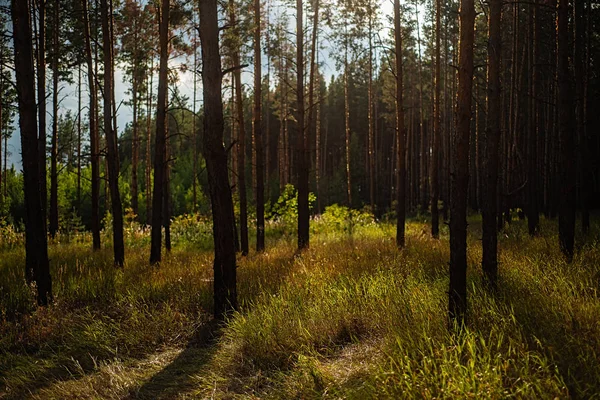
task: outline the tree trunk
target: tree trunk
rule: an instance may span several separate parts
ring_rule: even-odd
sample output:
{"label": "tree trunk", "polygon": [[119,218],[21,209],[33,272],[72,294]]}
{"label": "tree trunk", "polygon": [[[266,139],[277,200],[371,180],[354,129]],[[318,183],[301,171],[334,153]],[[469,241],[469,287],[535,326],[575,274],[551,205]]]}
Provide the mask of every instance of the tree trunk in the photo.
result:
{"label": "tree trunk", "polygon": [[78,68],[78,105],[77,128],[77,188],[77,210],[80,216],[81,214],[81,173],[82,169],[81,158],[82,143],[81,118],[81,91],[82,87],[81,80],[81,63]]}
{"label": "tree trunk", "polygon": [[578,145],[580,152],[579,159],[579,178],[580,186],[579,190],[581,209],[582,230],[584,234],[588,233],[590,225],[589,210],[590,206],[589,201],[590,197],[590,193],[593,189],[593,185],[592,168],[589,162],[589,145],[587,135],[586,112],[586,97],[587,78],[585,68],[585,35],[584,0],[579,1],[575,1],[574,9],[575,17],[575,52],[574,57],[577,106],[576,111]]}
{"label": "tree trunk", "polygon": [[53,121],[52,126],[51,149],[50,194],[49,232],[52,238],[54,238],[59,228],[58,199],[58,170],[57,166],[58,160],[58,106],[59,62],[59,8],[60,4],[59,0],[55,0],[54,11],[53,53],[53,79],[52,83],[53,89],[52,99],[53,103]]}
{"label": "tree trunk", "polygon": [[539,51],[539,39],[537,28],[533,26],[538,24],[536,15],[538,9],[537,0],[534,0],[534,4],[529,5],[529,30],[533,40],[529,43],[530,51],[529,62],[532,75],[530,83],[531,93],[529,100],[529,113],[528,117],[529,125],[528,129],[527,162],[527,185],[528,189],[527,198],[527,207],[528,231],[531,236],[538,235],[539,229],[538,185],[537,142],[539,126],[537,119],[537,105],[539,73],[539,64],[537,59]]}
{"label": "tree trunk", "polygon": [[234,229],[233,206],[227,170],[227,156],[223,143],[223,132],[224,126],[222,96],[221,91],[222,75],[219,48],[219,36],[217,4],[216,0],[200,0],[200,35],[202,47],[203,74],[204,122],[203,149],[206,162],[213,217],[213,229],[215,253],[214,268],[214,315],[216,319],[222,319],[231,311],[237,309],[236,272],[236,261],[234,239]]}
{"label": "tree trunk", "polygon": [[46,21],[45,14],[46,0],[38,0],[38,8],[39,28],[37,44],[37,84],[38,108],[39,130],[38,136],[39,170],[39,176],[42,205],[44,217],[44,230],[46,230],[47,187],[46,174],[46,58],[45,43],[46,45],[45,32]]}
{"label": "tree trunk", "polygon": [[371,212],[375,213],[376,202],[375,195],[375,157],[374,138],[373,105],[373,69],[372,60],[373,56],[372,33],[372,11],[369,6],[368,27],[368,40],[369,44],[368,55],[369,59],[368,62],[368,100],[367,98],[368,106],[367,114],[368,122],[368,143],[367,143],[369,180],[369,192]]}
{"label": "tree trunk", "polygon": [[132,195],[131,205],[133,213],[137,216],[139,212],[138,201],[138,174],[139,152],[138,104],[138,93],[139,89],[138,76],[139,61],[137,60],[138,52],[137,46],[138,42],[138,23],[137,18],[134,18],[134,40],[132,78],[132,106],[133,110],[132,133],[132,148],[131,171],[131,197]]}
{"label": "tree trunk", "polygon": [[152,195],[151,188],[152,184],[151,167],[152,162],[151,155],[151,125],[153,88],[154,56],[151,55],[151,64],[149,76],[149,90],[147,104],[146,136],[146,162],[145,169],[146,191],[146,221],[148,225],[152,225]]}
{"label": "tree trunk", "polygon": [[471,115],[473,67],[475,9],[473,0],[461,0],[459,13],[460,17],[460,31],[458,76],[459,82],[457,96],[456,123],[456,131],[455,138],[452,148],[452,157],[453,163],[450,206],[451,207],[450,224],[450,277],[449,300],[449,316],[451,321],[455,321],[460,325],[464,324],[467,307],[466,275],[467,265],[467,222],[466,215],[469,174],[469,141],[471,129]]}
{"label": "tree trunk", "polygon": [[482,148],[485,155],[483,159],[483,167],[484,177],[482,187],[482,222],[483,238],[482,243],[483,251],[482,266],[485,281],[491,288],[495,289],[497,285],[498,264],[497,259],[497,221],[498,213],[497,202],[499,154],[501,103],[500,71],[501,65],[501,26],[502,0],[489,0],[489,14],[488,63],[487,112],[487,126]]}
{"label": "tree trunk", "polygon": [[165,176],[166,170],[165,166],[166,160],[166,146],[167,116],[168,42],[170,0],[162,0],[160,15],[159,33],[160,53],[159,75],[156,124],[154,166],[154,180],[152,204],[151,254],[150,255],[150,263],[155,264],[161,262],[161,245],[163,218],[163,209]]}
{"label": "tree trunk", "polygon": [[45,213],[42,204],[40,173],[39,141],[36,120],[35,83],[33,61],[31,29],[29,15],[29,0],[12,0],[11,12],[12,16],[15,62],[15,71],[21,138],[26,219],[25,243],[26,247],[26,269],[25,276],[35,282],[37,287],[37,305],[46,305],[52,301],[52,283],[50,274],[45,223]]}
{"label": "tree trunk", "polygon": [[85,53],[87,63],[89,94],[90,98],[89,105],[89,119],[91,162],[91,226],[94,251],[99,250],[101,246],[100,237],[100,204],[99,200],[100,188],[99,141],[97,107],[97,98],[96,85],[91,46],[91,39],[88,6],[88,0],[81,0],[84,25]]}
{"label": "tree trunk", "polygon": [[558,90],[558,104],[560,127],[560,162],[561,174],[559,220],[559,245],[568,262],[572,261],[574,250],[576,175],[575,161],[574,106],[571,84],[571,73],[569,65],[569,59],[571,55],[569,32],[569,0],[558,0],[557,39],[558,46],[557,50],[558,62],[557,72]]}
{"label": "tree trunk", "polygon": [[[240,209],[240,238],[241,252],[243,256],[247,255],[249,250],[248,235],[247,196],[245,171],[246,165],[245,159],[246,153],[246,136],[244,118],[241,72],[240,49],[235,47],[232,54],[235,79],[235,90],[238,132],[237,153],[237,167],[238,183],[237,187]],[[237,23],[235,13],[235,8],[233,0],[230,0],[230,22],[231,26],[235,27]]]}
{"label": "tree trunk", "polygon": [[257,235],[256,248],[257,252],[263,251],[265,246],[264,199],[264,176],[263,153],[262,122],[262,114],[261,103],[262,99],[261,84],[261,47],[260,43],[261,35],[261,15],[260,0],[254,0],[254,16],[255,20],[254,37],[254,108],[253,135],[255,139],[256,171],[256,219]]}
{"label": "tree trunk", "polygon": [[441,60],[440,56],[441,38],[441,20],[442,4],[441,0],[436,0],[436,30],[435,61],[435,85],[433,123],[433,141],[431,157],[430,178],[431,179],[430,186],[431,196],[432,238],[439,238],[439,213],[438,209],[439,193],[439,184],[440,154],[439,156],[441,138],[440,115],[441,74]]}
{"label": "tree trunk", "polygon": [[297,148],[297,176],[298,198],[298,250],[300,251],[309,247],[309,202],[308,198],[309,186],[309,158],[310,154],[309,149],[309,132],[305,127],[304,82],[304,42],[303,19],[303,7],[302,0],[296,0],[297,14],[297,22],[296,29],[297,39],[296,43],[297,49],[296,59],[297,71]]}
{"label": "tree trunk", "polygon": [[351,166],[350,155],[351,151],[350,147],[351,143],[350,118],[350,107],[348,73],[349,75],[348,54],[348,42],[345,45],[344,72],[344,108],[345,130],[345,164],[347,183],[347,195],[348,207],[352,207],[352,196],[351,173]]}
{"label": "tree trunk", "polygon": [[117,136],[113,126],[112,106],[113,96],[113,76],[112,71],[113,59],[110,29],[110,24],[111,14],[109,14],[109,4],[113,0],[101,0],[101,7],[103,40],[104,60],[105,69],[110,69],[104,73],[104,125],[107,147],[108,175],[108,181],[110,189],[110,197],[112,209],[113,227],[114,263],[121,268],[124,264],[123,216],[122,207],[119,191],[118,182],[119,174],[118,159]]}
{"label": "tree trunk", "polygon": [[400,4],[400,0],[394,0],[394,26],[395,48],[396,76],[396,138],[397,142],[396,146],[397,156],[396,187],[396,195],[397,205],[396,209],[397,215],[396,244],[399,249],[405,247],[405,202],[406,198],[405,187],[405,179],[406,175],[405,166],[405,138],[404,115],[402,91],[403,89],[403,73],[402,50],[401,15]]}

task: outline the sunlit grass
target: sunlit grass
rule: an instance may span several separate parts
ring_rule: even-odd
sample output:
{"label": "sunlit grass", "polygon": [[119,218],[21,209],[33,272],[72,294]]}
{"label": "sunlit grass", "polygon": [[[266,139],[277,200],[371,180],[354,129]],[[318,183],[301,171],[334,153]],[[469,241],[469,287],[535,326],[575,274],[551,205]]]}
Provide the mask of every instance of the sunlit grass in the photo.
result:
{"label": "sunlit grass", "polygon": [[448,239],[445,227],[439,241],[430,238],[428,225],[421,220],[408,222],[406,250],[398,251],[394,240],[395,226],[365,221],[350,226],[323,221],[313,222],[310,250],[296,256],[294,233],[274,234],[282,227],[272,227],[265,252],[239,259],[238,276],[240,310],[221,328],[207,335],[203,330],[210,318],[212,303],[212,256],[203,238],[197,238],[198,250],[188,242],[179,243],[158,268],[148,266],[146,244],[129,250],[124,270],[113,269],[110,248],[92,254],[87,243],[53,244],[51,251],[56,303],[48,309],[34,310],[31,289],[24,286],[21,269],[23,251],[17,248],[4,250],[0,263],[1,288],[0,303],[5,320],[0,323],[0,374],[6,394],[18,398],[28,394],[42,398],[120,398],[132,395],[149,398],[185,396],[207,398],[495,398],[516,397],[541,398],[567,397],[590,398],[600,392],[600,248],[597,225],[570,265],[565,263],[557,247],[555,221],[542,221],[541,235],[531,239],[520,220],[503,230],[500,240],[500,289],[494,296],[481,288],[480,220],[472,219],[469,240],[469,301],[468,324],[460,335],[447,328]]}

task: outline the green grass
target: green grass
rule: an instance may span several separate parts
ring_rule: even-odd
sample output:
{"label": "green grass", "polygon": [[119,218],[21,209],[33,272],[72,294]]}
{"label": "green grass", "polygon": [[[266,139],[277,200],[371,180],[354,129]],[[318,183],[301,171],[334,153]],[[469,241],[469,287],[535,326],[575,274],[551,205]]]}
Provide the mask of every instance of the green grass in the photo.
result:
{"label": "green grass", "polygon": [[446,317],[449,255],[447,229],[443,227],[441,240],[430,240],[426,223],[414,220],[407,224],[407,249],[398,252],[394,242],[394,226],[364,220],[350,227],[324,220],[313,223],[310,250],[295,257],[294,234],[276,225],[269,227],[266,252],[239,259],[238,277],[240,309],[223,327],[211,323],[212,255],[201,233],[180,234],[184,237],[199,237],[195,248],[191,239],[180,240],[158,269],[147,265],[147,239],[139,236],[137,245],[130,248],[124,270],[113,269],[110,248],[93,254],[88,243],[52,244],[50,253],[57,302],[47,309],[34,309],[32,290],[24,285],[22,275],[23,251],[16,247],[2,251],[0,262],[0,398],[178,398],[412,398],[591,398],[600,394],[600,246],[598,225],[582,243],[572,264],[566,264],[558,251],[555,222],[542,220],[541,236],[530,239],[524,223],[518,221],[502,232],[500,247],[500,289],[494,296],[481,289],[480,219],[472,218],[469,239],[469,300],[468,325],[459,335],[448,329]]}

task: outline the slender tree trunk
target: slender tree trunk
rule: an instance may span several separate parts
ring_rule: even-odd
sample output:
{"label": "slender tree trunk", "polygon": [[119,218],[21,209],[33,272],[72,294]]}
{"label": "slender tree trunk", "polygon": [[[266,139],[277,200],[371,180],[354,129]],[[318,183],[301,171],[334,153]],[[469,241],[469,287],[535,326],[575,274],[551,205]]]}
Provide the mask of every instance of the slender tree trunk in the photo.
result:
{"label": "slender tree trunk", "polygon": [[[246,180],[245,170],[246,166],[245,158],[246,154],[246,136],[244,119],[243,100],[241,74],[241,63],[240,59],[239,48],[234,48],[232,54],[235,79],[235,91],[238,131],[237,156],[237,167],[238,183],[237,187],[240,209],[240,238],[241,252],[243,256],[247,255],[249,250],[248,233],[247,199]],[[230,2],[230,20],[231,26],[236,26],[235,7],[232,0]]]}
{"label": "slender tree trunk", "polygon": [[52,80],[53,90],[52,98],[53,104],[53,118],[51,144],[50,198],[49,233],[54,238],[58,230],[59,221],[58,206],[58,170],[57,166],[58,162],[58,94],[59,74],[58,70],[59,66],[59,10],[60,4],[59,0],[55,0],[54,11],[53,53],[53,82]]}
{"label": "slender tree trunk", "polygon": [[81,63],[78,68],[78,105],[77,128],[77,188],[77,210],[80,215],[81,213],[81,173],[82,169],[81,162],[81,148],[82,141],[81,118],[81,90],[82,86],[81,81]]}
{"label": "slender tree trunk", "polygon": [[557,77],[558,85],[558,105],[560,124],[560,164],[561,174],[560,197],[559,226],[559,242],[561,250],[570,263],[574,253],[575,209],[576,176],[575,159],[575,137],[574,132],[575,128],[573,95],[571,85],[571,73],[569,65],[569,59],[571,55],[569,33],[569,0],[558,0],[558,7],[557,25],[558,59]]}
{"label": "slender tree trunk", "polygon": [[418,67],[418,84],[419,88],[418,101],[418,106],[417,106],[419,118],[418,140],[415,144],[415,149],[418,156],[418,163],[415,163],[418,168],[417,180],[418,184],[417,192],[423,212],[427,207],[427,176],[425,172],[427,146],[426,141],[426,137],[424,125],[423,100],[422,66],[421,45],[419,18],[419,11],[415,0],[415,13],[417,28],[417,45]]}
{"label": "slender tree trunk", "polygon": [[[315,97],[314,92],[317,81],[318,66],[316,60],[318,51],[317,46],[319,19],[319,7],[320,3],[319,0],[315,0],[313,6],[313,26],[311,40],[310,67],[309,78],[309,88],[308,111],[308,115],[306,127],[307,135],[311,132],[315,105]],[[307,167],[311,166],[310,159],[310,152],[307,156]],[[311,142],[308,138],[306,152],[310,151],[310,144]],[[319,152],[318,148],[316,148],[317,158]],[[314,169],[318,172],[318,166]],[[318,198],[318,192],[317,194],[317,200]]]}
{"label": "slender tree trunk", "polygon": [[347,196],[348,206],[352,208],[352,195],[351,172],[350,150],[351,141],[350,120],[349,87],[348,76],[349,72],[348,49],[348,42],[345,45],[344,72],[344,108],[345,130],[345,164],[347,184]]}
{"label": "slender tree trunk", "polygon": [[167,105],[168,41],[170,0],[162,0],[160,14],[159,35],[160,49],[159,82],[157,102],[156,130],[155,139],[154,170],[154,182],[152,204],[151,254],[150,255],[150,263],[155,264],[161,262],[161,243],[163,219],[163,212],[164,190],[166,167],[165,168],[166,158]]}
{"label": "slender tree trunk", "polygon": [[88,0],[81,0],[84,25],[85,53],[87,63],[89,94],[90,98],[89,105],[89,118],[91,165],[91,224],[93,244],[94,251],[99,250],[101,245],[100,238],[100,204],[99,200],[100,188],[99,141],[97,107],[96,75],[94,70],[91,46],[91,41],[90,26],[88,8]]}
{"label": "slender tree trunk", "polygon": [[256,169],[256,219],[257,235],[256,248],[257,252],[263,251],[265,246],[264,201],[264,176],[263,153],[262,122],[262,114],[261,103],[262,99],[261,84],[261,46],[260,42],[261,36],[261,15],[260,0],[254,0],[254,16],[255,20],[254,37],[254,108],[253,135],[255,139]]}
{"label": "slender tree trunk", "polygon": [[539,228],[538,189],[537,139],[538,135],[537,110],[538,81],[539,69],[537,59],[537,54],[539,51],[538,37],[534,24],[537,24],[536,18],[537,10],[537,0],[534,0],[534,4],[529,5],[529,29],[532,39],[529,45],[530,49],[529,62],[532,75],[530,82],[531,94],[529,100],[528,114],[529,127],[528,125],[527,165],[528,169],[527,178],[527,207],[528,231],[531,236],[537,235]]}
{"label": "slender tree trunk", "polygon": [[458,77],[459,81],[457,96],[456,125],[456,134],[452,149],[452,155],[453,165],[450,204],[451,208],[450,225],[450,277],[449,300],[449,314],[450,320],[455,321],[460,325],[464,324],[467,307],[466,275],[467,265],[467,228],[466,211],[469,176],[469,142],[471,127],[471,115],[473,67],[473,54],[475,9],[473,0],[461,0],[459,13],[460,17],[460,31]]}
{"label": "slender tree trunk", "polygon": [[500,69],[501,65],[501,28],[502,0],[489,0],[489,6],[488,29],[489,33],[488,44],[488,76],[487,99],[487,126],[482,148],[485,154],[483,161],[483,168],[484,176],[482,188],[482,220],[483,238],[482,242],[483,252],[482,265],[485,281],[491,288],[495,289],[497,285],[498,264],[497,257],[497,221],[498,213],[497,202],[498,176],[500,129],[501,103]]}
{"label": "slender tree trunk", "polygon": [[219,48],[219,37],[217,4],[216,0],[200,0],[200,36],[202,45],[204,114],[204,122],[203,149],[207,167],[210,194],[212,206],[214,243],[215,249],[214,272],[214,314],[216,319],[222,319],[231,311],[237,309],[236,272],[236,261],[234,239],[234,230],[233,205],[227,170],[227,156],[223,143],[223,132],[224,126],[222,96],[221,91],[222,75]]}
{"label": "slender tree trunk", "polygon": [[[197,93],[197,72],[198,68],[197,53],[197,30],[194,28],[193,47],[193,88],[193,106],[192,104],[193,112],[192,128],[193,142],[193,162],[192,201],[192,212],[196,213],[198,211],[197,206],[197,192],[198,170],[198,144],[197,119],[196,109]],[[196,10],[194,10],[194,26],[196,23]]]}
{"label": "slender tree trunk", "polygon": [[373,106],[373,69],[372,60],[373,56],[372,33],[372,11],[369,3],[368,30],[369,53],[368,68],[368,73],[369,77],[368,82],[368,108],[367,112],[368,124],[368,142],[367,146],[368,156],[369,186],[370,207],[372,212],[376,212],[375,185],[375,158],[374,135]]}
{"label": "slender tree trunk", "polygon": [[[139,68],[138,63],[138,50],[137,46],[138,42],[138,25],[137,18],[134,18],[134,40],[132,78],[132,106],[133,110],[132,133],[132,148],[131,171],[131,194],[132,198],[131,203],[133,213],[137,216],[139,214],[138,197],[138,174],[139,152],[138,103],[139,92],[138,71]],[[137,8],[137,1],[135,1],[135,5]]]}
{"label": "slender tree trunk", "polygon": [[101,0],[102,28],[104,40],[103,43],[105,69],[108,68],[104,75],[104,126],[107,146],[108,178],[110,189],[110,197],[112,209],[113,225],[113,229],[114,261],[116,266],[122,267],[124,263],[123,215],[121,202],[118,185],[119,172],[118,159],[117,136],[113,126],[112,104],[113,98],[113,79],[112,68],[113,62],[112,47],[110,31],[110,20],[109,7],[113,0]]}
{"label": "slender tree trunk", "polygon": [[440,115],[441,72],[441,60],[440,56],[441,38],[441,20],[442,4],[441,0],[436,0],[436,30],[435,61],[435,82],[433,128],[433,143],[431,156],[430,179],[432,228],[432,238],[439,238],[439,213],[438,209],[439,191],[439,160],[440,156],[439,154],[441,138]]}
{"label": "slender tree trunk", "polygon": [[406,175],[405,166],[405,138],[404,115],[402,91],[403,89],[403,73],[402,50],[401,15],[400,4],[400,0],[394,0],[394,26],[395,48],[396,76],[396,138],[397,142],[396,146],[397,156],[396,187],[396,195],[397,205],[396,209],[397,215],[396,244],[398,248],[403,248],[405,245],[405,203],[406,198],[405,187],[405,179]]}
{"label": "slender tree trunk", "polygon": [[589,217],[589,194],[593,186],[593,179],[590,177],[592,168],[589,164],[589,145],[587,139],[586,112],[585,108],[587,79],[585,71],[585,35],[584,0],[574,2],[575,37],[574,60],[575,72],[576,100],[576,121],[579,153],[579,179],[580,185],[579,192],[580,196],[582,227],[583,233],[588,233],[590,224]]}
{"label": "slender tree trunk", "polygon": [[152,163],[151,152],[151,130],[152,108],[153,86],[154,64],[154,56],[151,55],[151,62],[149,82],[149,89],[147,105],[146,135],[146,163],[145,168],[146,190],[146,220],[148,225],[152,225],[152,195],[151,188],[152,184],[151,167]]}
{"label": "slender tree trunk", "polygon": [[26,269],[25,276],[35,281],[37,288],[37,304],[44,306],[52,301],[52,283],[50,274],[45,223],[45,213],[42,204],[40,170],[39,142],[36,119],[35,88],[31,29],[29,15],[29,0],[12,0],[11,5],[15,62],[15,71],[21,138],[25,205],[26,211],[26,229],[25,234],[26,256]]}
{"label": "slender tree trunk", "polygon": [[37,45],[37,87],[38,109],[39,130],[38,137],[38,151],[40,159],[39,164],[40,184],[41,198],[44,216],[44,229],[46,229],[47,190],[46,171],[46,54],[45,47],[46,41],[45,37],[46,15],[45,11],[46,5],[46,0],[38,0],[38,13],[39,27]]}
{"label": "slender tree trunk", "polygon": [[296,0],[297,14],[297,22],[296,29],[297,39],[296,43],[297,51],[296,57],[297,73],[297,136],[297,161],[298,211],[298,250],[300,251],[309,247],[309,202],[308,198],[309,186],[309,167],[310,161],[309,142],[309,131],[305,126],[304,81],[304,42],[303,19],[303,4],[302,0]]}

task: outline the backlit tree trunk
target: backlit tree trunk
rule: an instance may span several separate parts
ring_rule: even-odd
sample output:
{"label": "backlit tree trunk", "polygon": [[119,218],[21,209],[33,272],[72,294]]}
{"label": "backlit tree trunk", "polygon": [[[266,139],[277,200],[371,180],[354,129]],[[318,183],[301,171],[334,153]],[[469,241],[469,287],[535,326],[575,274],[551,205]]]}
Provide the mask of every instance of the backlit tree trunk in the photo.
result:
{"label": "backlit tree trunk", "polygon": [[472,95],[474,36],[474,23],[475,17],[474,0],[461,0],[459,13],[460,17],[460,31],[459,52],[457,104],[456,115],[456,132],[454,142],[452,146],[452,160],[453,164],[450,205],[451,209],[450,222],[450,277],[449,300],[449,314],[450,320],[455,321],[460,325],[464,323],[467,306],[466,276],[467,264],[467,221],[466,216],[469,175],[469,149],[472,113],[471,109]]}
{"label": "backlit tree trunk", "polygon": [[398,248],[403,248],[405,244],[405,201],[406,197],[405,188],[405,179],[406,175],[405,166],[405,130],[404,123],[403,96],[402,92],[403,86],[402,38],[400,19],[401,20],[400,0],[394,0],[394,25],[395,47],[396,75],[396,134],[397,142],[396,146],[397,156],[396,186],[397,214],[396,244]]}
{"label": "backlit tree trunk", "polygon": [[557,69],[559,125],[560,133],[560,166],[561,174],[559,220],[559,244],[561,250],[569,262],[573,259],[574,251],[575,213],[576,177],[575,158],[575,139],[574,106],[571,84],[571,74],[569,63],[571,52],[569,33],[569,0],[558,0],[557,29],[557,49],[558,65]]}
{"label": "backlit tree trunk", "polygon": [[255,21],[254,34],[254,108],[253,135],[255,139],[256,171],[256,221],[257,235],[256,248],[257,252],[263,251],[265,246],[265,242],[264,204],[264,177],[262,123],[262,113],[261,104],[262,98],[261,83],[261,46],[260,42],[261,36],[261,15],[260,0],[254,0],[254,17]]}
{"label": "backlit tree trunk", "polygon": [[167,98],[168,50],[169,10],[170,4],[170,0],[162,0],[160,15],[159,34],[160,52],[159,75],[156,124],[154,166],[154,180],[152,204],[151,254],[150,255],[150,263],[155,264],[161,262],[161,247],[163,216],[163,204],[165,193],[165,179],[167,115]]}
{"label": "backlit tree trunk", "polygon": [[13,30],[15,65],[15,72],[21,137],[24,191],[26,214],[25,238],[26,254],[25,264],[26,268],[25,276],[31,278],[37,285],[37,305],[47,305],[52,299],[52,283],[50,274],[45,223],[45,213],[42,204],[40,173],[40,164],[35,97],[35,79],[34,74],[31,29],[29,15],[29,0],[12,0],[11,7]]}
{"label": "backlit tree trunk", "polygon": [[92,55],[89,17],[87,0],[81,0],[84,25],[85,53],[87,65],[87,71],[89,91],[89,121],[90,141],[91,163],[91,225],[93,245],[93,250],[99,250],[101,245],[100,238],[100,205],[99,201],[100,187],[99,142],[97,105],[97,97],[94,68]]}
{"label": "backlit tree trunk", "polygon": [[297,14],[297,21],[296,30],[297,38],[296,42],[297,50],[296,60],[297,70],[297,84],[296,88],[297,96],[297,169],[298,206],[298,250],[303,250],[309,246],[309,203],[308,199],[309,185],[309,135],[308,131],[305,127],[304,82],[304,42],[303,19],[303,7],[302,0],[296,0]]}
{"label": "backlit tree trunk", "polygon": [[498,180],[499,149],[501,118],[501,94],[500,79],[501,57],[501,24],[502,0],[489,0],[488,30],[489,34],[488,43],[488,77],[487,100],[487,127],[482,147],[485,155],[483,159],[483,169],[484,177],[482,187],[483,193],[481,205],[482,209],[482,221],[483,237],[482,244],[483,250],[482,267],[486,281],[492,288],[496,288],[498,267],[497,262],[497,226],[498,211],[497,202]]}
{"label": "backlit tree trunk", "polygon": [[204,121],[203,150],[206,163],[213,218],[213,228],[215,255],[214,264],[214,317],[221,320],[231,311],[237,309],[236,272],[236,260],[234,238],[234,230],[233,205],[228,177],[227,156],[223,143],[224,120],[221,87],[222,81],[221,60],[219,52],[219,36],[217,4],[216,0],[200,0],[199,4],[200,12],[200,37],[202,46],[204,115]]}
{"label": "backlit tree trunk", "polygon": [[101,0],[101,9],[103,40],[104,62],[104,125],[107,147],[108,175],[108,182],[110,189],[110,195],[113,223],[113,230],[114,262],[116,266],[122,267],[124,263],[123,215],[120,195],[118,185],[119,173],[118,158],[117,135],[113,126],[113,109],[112,105],[113,97],[113,76],[112,71],[113,59],[110,29],[110,23],[111,15],[109,12],[109,2],[112,3],[112,0]]}

